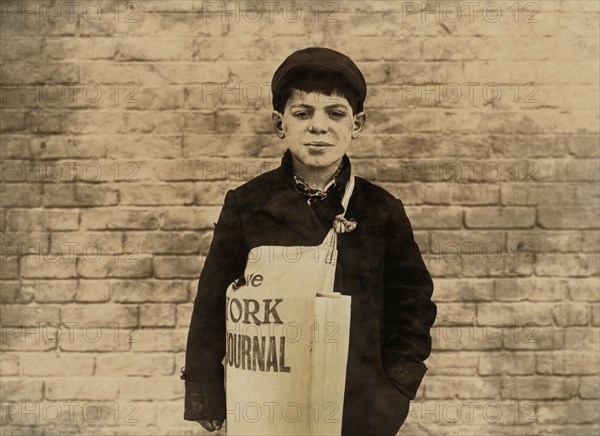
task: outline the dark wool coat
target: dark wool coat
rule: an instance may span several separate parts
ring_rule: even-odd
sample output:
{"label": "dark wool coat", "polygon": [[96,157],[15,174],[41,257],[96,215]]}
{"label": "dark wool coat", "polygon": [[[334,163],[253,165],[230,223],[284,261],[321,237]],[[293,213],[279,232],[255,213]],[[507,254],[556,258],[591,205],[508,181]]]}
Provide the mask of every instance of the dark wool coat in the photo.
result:
{"label": "dark wool coat", "polygon": [[[432,301],[433,284],[414,238],[412,228],[401,201],[383,189],[357,176],[355,186],[345,217],[354,219],[359,224],[354,231],[338,235],[338,261],[334,289],[339,292],[352,296],[350,338],[342,427],[342,435],[395,435],[408,415],[409,399],[413,399],[427,368],[423,362],[431,352],[430,329],[436,317],[436,306]],[[224,205],[214,231],[213,240],[201,274],[188,337],[185,369],[181,377],[185,382],[185,420],[226,419],[223,358],[225,354],[225,295],[228,285],[243,274],[248,253],[253,247],[275,245],[283,246],[320,245],[329,230],[294,187],[292,175],[284,165],[259,176],[226,194]],[[288,150],[281,163],[290,162]],[[343,162],[351,164],[346,155]]]}

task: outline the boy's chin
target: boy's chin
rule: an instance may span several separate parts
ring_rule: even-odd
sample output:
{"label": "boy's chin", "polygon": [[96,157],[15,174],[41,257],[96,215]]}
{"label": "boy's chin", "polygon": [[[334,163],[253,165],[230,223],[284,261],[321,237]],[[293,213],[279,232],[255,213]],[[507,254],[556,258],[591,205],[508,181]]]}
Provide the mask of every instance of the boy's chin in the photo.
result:
{"label": "boy's chin", "polygon": [[343,156],[338,156],[338,153],[330,153],[334,150],[326,151],[319,153],[312,153],[307,150],[302,150],[298,153],[292,153],[293,156],[303,164],[308,167],[317,168],[324,168],[330,166],[340,160]]}
{"label": "boy's chin", "polygon": [[328,156],[309,156],[307,157],[303,156],[300,160],[304,165],[308,167],[317,169],[318,168],[326,168],[330,166],[339,160],[339,158]]}

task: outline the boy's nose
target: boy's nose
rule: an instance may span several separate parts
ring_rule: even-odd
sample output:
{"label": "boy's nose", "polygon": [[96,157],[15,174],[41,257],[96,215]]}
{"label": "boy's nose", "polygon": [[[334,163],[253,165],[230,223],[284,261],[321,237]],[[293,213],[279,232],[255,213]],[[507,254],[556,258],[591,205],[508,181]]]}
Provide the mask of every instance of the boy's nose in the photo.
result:
{"label": "boy's nose", "polygon": [[328,123],[326,117],[317,113],[315,113],[308,128],[309,132],[314,133],[323,133],[327,132],[328,128]]}

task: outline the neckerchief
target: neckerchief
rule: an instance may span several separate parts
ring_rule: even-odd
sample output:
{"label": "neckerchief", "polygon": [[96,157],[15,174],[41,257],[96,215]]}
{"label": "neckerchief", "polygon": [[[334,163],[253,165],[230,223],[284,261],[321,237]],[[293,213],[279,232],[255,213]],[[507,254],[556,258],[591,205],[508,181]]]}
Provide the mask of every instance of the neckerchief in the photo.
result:
{"label": "neckerchief", "polygon": [[340,203],[345,187],[350,175],[350,162],[348,156],[344,155],[340,166],[327,184],[324,189],[310,188],[304,178],[294,172],[293,167],[293,158],[288,148],[282,158],[281,164],[284,169],[290,176],[295,190],[301,194],[306,200],[308,205],[311,206],[317,202],[321,203],[326,199],[333,196],[335,199],[334,203]]}
{"label": "neckerchief", "polygon": [[336,179],[340,172],[343,165],[343,161],[340,166],[330,180],[322,190],[317,188],[311,188],[302,176],[299,175],[294,172],[293,176],[295,184],[295,189],[304,196],[309,206],[316,201],[323,200],[328,196],[330,188],[334,188],[337,186]]}

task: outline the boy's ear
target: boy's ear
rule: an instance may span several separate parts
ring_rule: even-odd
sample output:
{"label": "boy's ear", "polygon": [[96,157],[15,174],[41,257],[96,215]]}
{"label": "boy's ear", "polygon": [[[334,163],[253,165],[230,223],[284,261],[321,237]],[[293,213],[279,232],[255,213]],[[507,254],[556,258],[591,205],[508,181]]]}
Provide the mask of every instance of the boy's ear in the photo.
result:
{"label": "boy's ear", "polygon": [[362,111],[354,116],[353,121],[353,123],[352,138],[355,139],[360,135],[363,129],[366,122],[366,114]]}
{"label": "boy's ear", "polygon": [[286,138],[285,137],[285,133],[283,127],[283,115],[279,112],[275,110],[273,110],[272,115],[272,121],[275,132],[280,139]]}

